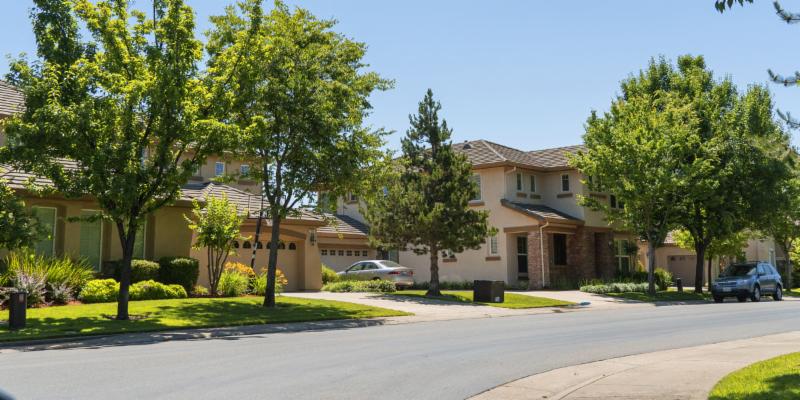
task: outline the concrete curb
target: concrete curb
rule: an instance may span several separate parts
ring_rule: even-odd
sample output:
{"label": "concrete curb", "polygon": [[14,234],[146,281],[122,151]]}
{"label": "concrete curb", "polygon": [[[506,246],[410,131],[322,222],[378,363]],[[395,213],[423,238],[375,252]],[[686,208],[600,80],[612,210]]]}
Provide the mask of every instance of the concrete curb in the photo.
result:
{"label": "concrete curb", "polygon": [[713,386],[726,375],[753,363],[788,353],[800,351],[800,331],[767,336],[629,356],[556,369],[510,382],[477,395],[473,399],[485,400],[502,399],[608,399],[706,399]]}

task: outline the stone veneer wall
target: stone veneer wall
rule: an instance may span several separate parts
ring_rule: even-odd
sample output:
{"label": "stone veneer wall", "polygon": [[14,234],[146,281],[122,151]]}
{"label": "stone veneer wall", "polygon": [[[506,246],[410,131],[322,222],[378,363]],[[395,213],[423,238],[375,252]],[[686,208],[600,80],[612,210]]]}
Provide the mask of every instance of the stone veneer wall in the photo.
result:
{"label": "stone veneer wall", "polygon": [[528,271],[530,280],[530,288],[539,289],[564,281],[574,283],[579,283],[583,280],[596,278],[613,279],[615,271],[613,248],[609,243],[613,243],[613,232],[583,227],[579,227],[574,234],[567,234],[567,266],[552,265],[552,233],[544,232],[544,259],[547,266],[544,270],[544,276],[542,276],[540,234],[538,230],[531,231],[528,235]]}

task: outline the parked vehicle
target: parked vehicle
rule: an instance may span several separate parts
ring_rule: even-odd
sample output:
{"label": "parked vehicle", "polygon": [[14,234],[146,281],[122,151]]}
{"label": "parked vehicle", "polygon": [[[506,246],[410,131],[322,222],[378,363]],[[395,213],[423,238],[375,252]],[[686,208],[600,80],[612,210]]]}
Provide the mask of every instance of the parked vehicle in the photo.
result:
{"label": "parked vehicle", "polygon": [[394,282],[397,287],[410,287],[414,284],[413,277],[413,270],[390,260],[367,260],[355,263],[349,267],[344,271],[336,273],[343,279],[358,280],[377,280],[382,279]]}
{"label": "parked vehicle", "polygon": [[777,301],[782,300],[783,286],[781,277],[773,265],[766,262],[749,262],[730,265],[722,272],[717,280],[713,283],[711,291],[715,302],[719,303],[723,301],[725,297],[735,297],[741,302],[746,301],[748,297],[754,302],[758,302],[763,295],[768,295]]}

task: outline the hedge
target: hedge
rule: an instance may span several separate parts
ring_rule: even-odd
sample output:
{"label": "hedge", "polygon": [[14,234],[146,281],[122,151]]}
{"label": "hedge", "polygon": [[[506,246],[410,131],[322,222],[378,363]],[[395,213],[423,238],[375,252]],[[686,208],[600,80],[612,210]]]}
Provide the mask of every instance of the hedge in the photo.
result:
{"label": "hedge", "polygon": [[182,286],[186,292],[192,292],[197,283],[199,275],[199,261],[193,258],[179,257],[164,257],[159,260],[158,281],[167,284],[177,284]]}

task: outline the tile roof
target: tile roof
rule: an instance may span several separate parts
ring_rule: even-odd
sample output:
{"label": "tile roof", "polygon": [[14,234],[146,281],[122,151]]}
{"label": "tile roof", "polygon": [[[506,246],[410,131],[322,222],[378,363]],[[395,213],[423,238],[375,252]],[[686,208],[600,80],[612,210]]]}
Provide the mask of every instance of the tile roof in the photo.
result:
{"label": "tile roof", "polygon": [[583,221],[570,215],[544,205],[522,203],[518,202],[513,202],[505,199],[501,199],[501,204],[506,207],[535,218],[542,220],[565,222],[581,222]]}
{"label": "tile roof", "polygon": [[334,223],[318,228],[317,231],[322,234],[345,234],[352,235],[367,236],[370,228],[365,224],[349,216],[340,214],[326,214],[325,216]]}
{"label": "tile roof", "polygon": [[24,106],[24,94],[11,84],[0,80],[0,116],[8,116],[21,111]]}
{"label": "tile roof", "polygon": [[460,143],[453,143],[454,150],[464,153],[473,166],[478,166],[496,164],[510,164],[534,168],[547,169],[570,168],[565,153],[574,153],[585,147],[581,145],[564,147],[532,151],[524,151],[492,142],[485,140],[477,140]]}
{"label": "tile roof", "polygon": [[[196,200],[200,202],[206,201],[209,198],[221,198],[225,195],[231,203],[235,204],[239,212],[247,215],[249,219],[254,219],[258,218],[261,205],[261,200],[260,196],[220,183],[214,182],[204,182],[202,183],[190,183],[184,186],[181,190],[181,200]],[[288,218],[322,222],[323,218],[318,214],[306,209],[300,209],[299,214]],[[265,224],[269,225],[270,221],[265,220]],[[269,206],[265,200],[264,207]]]}

